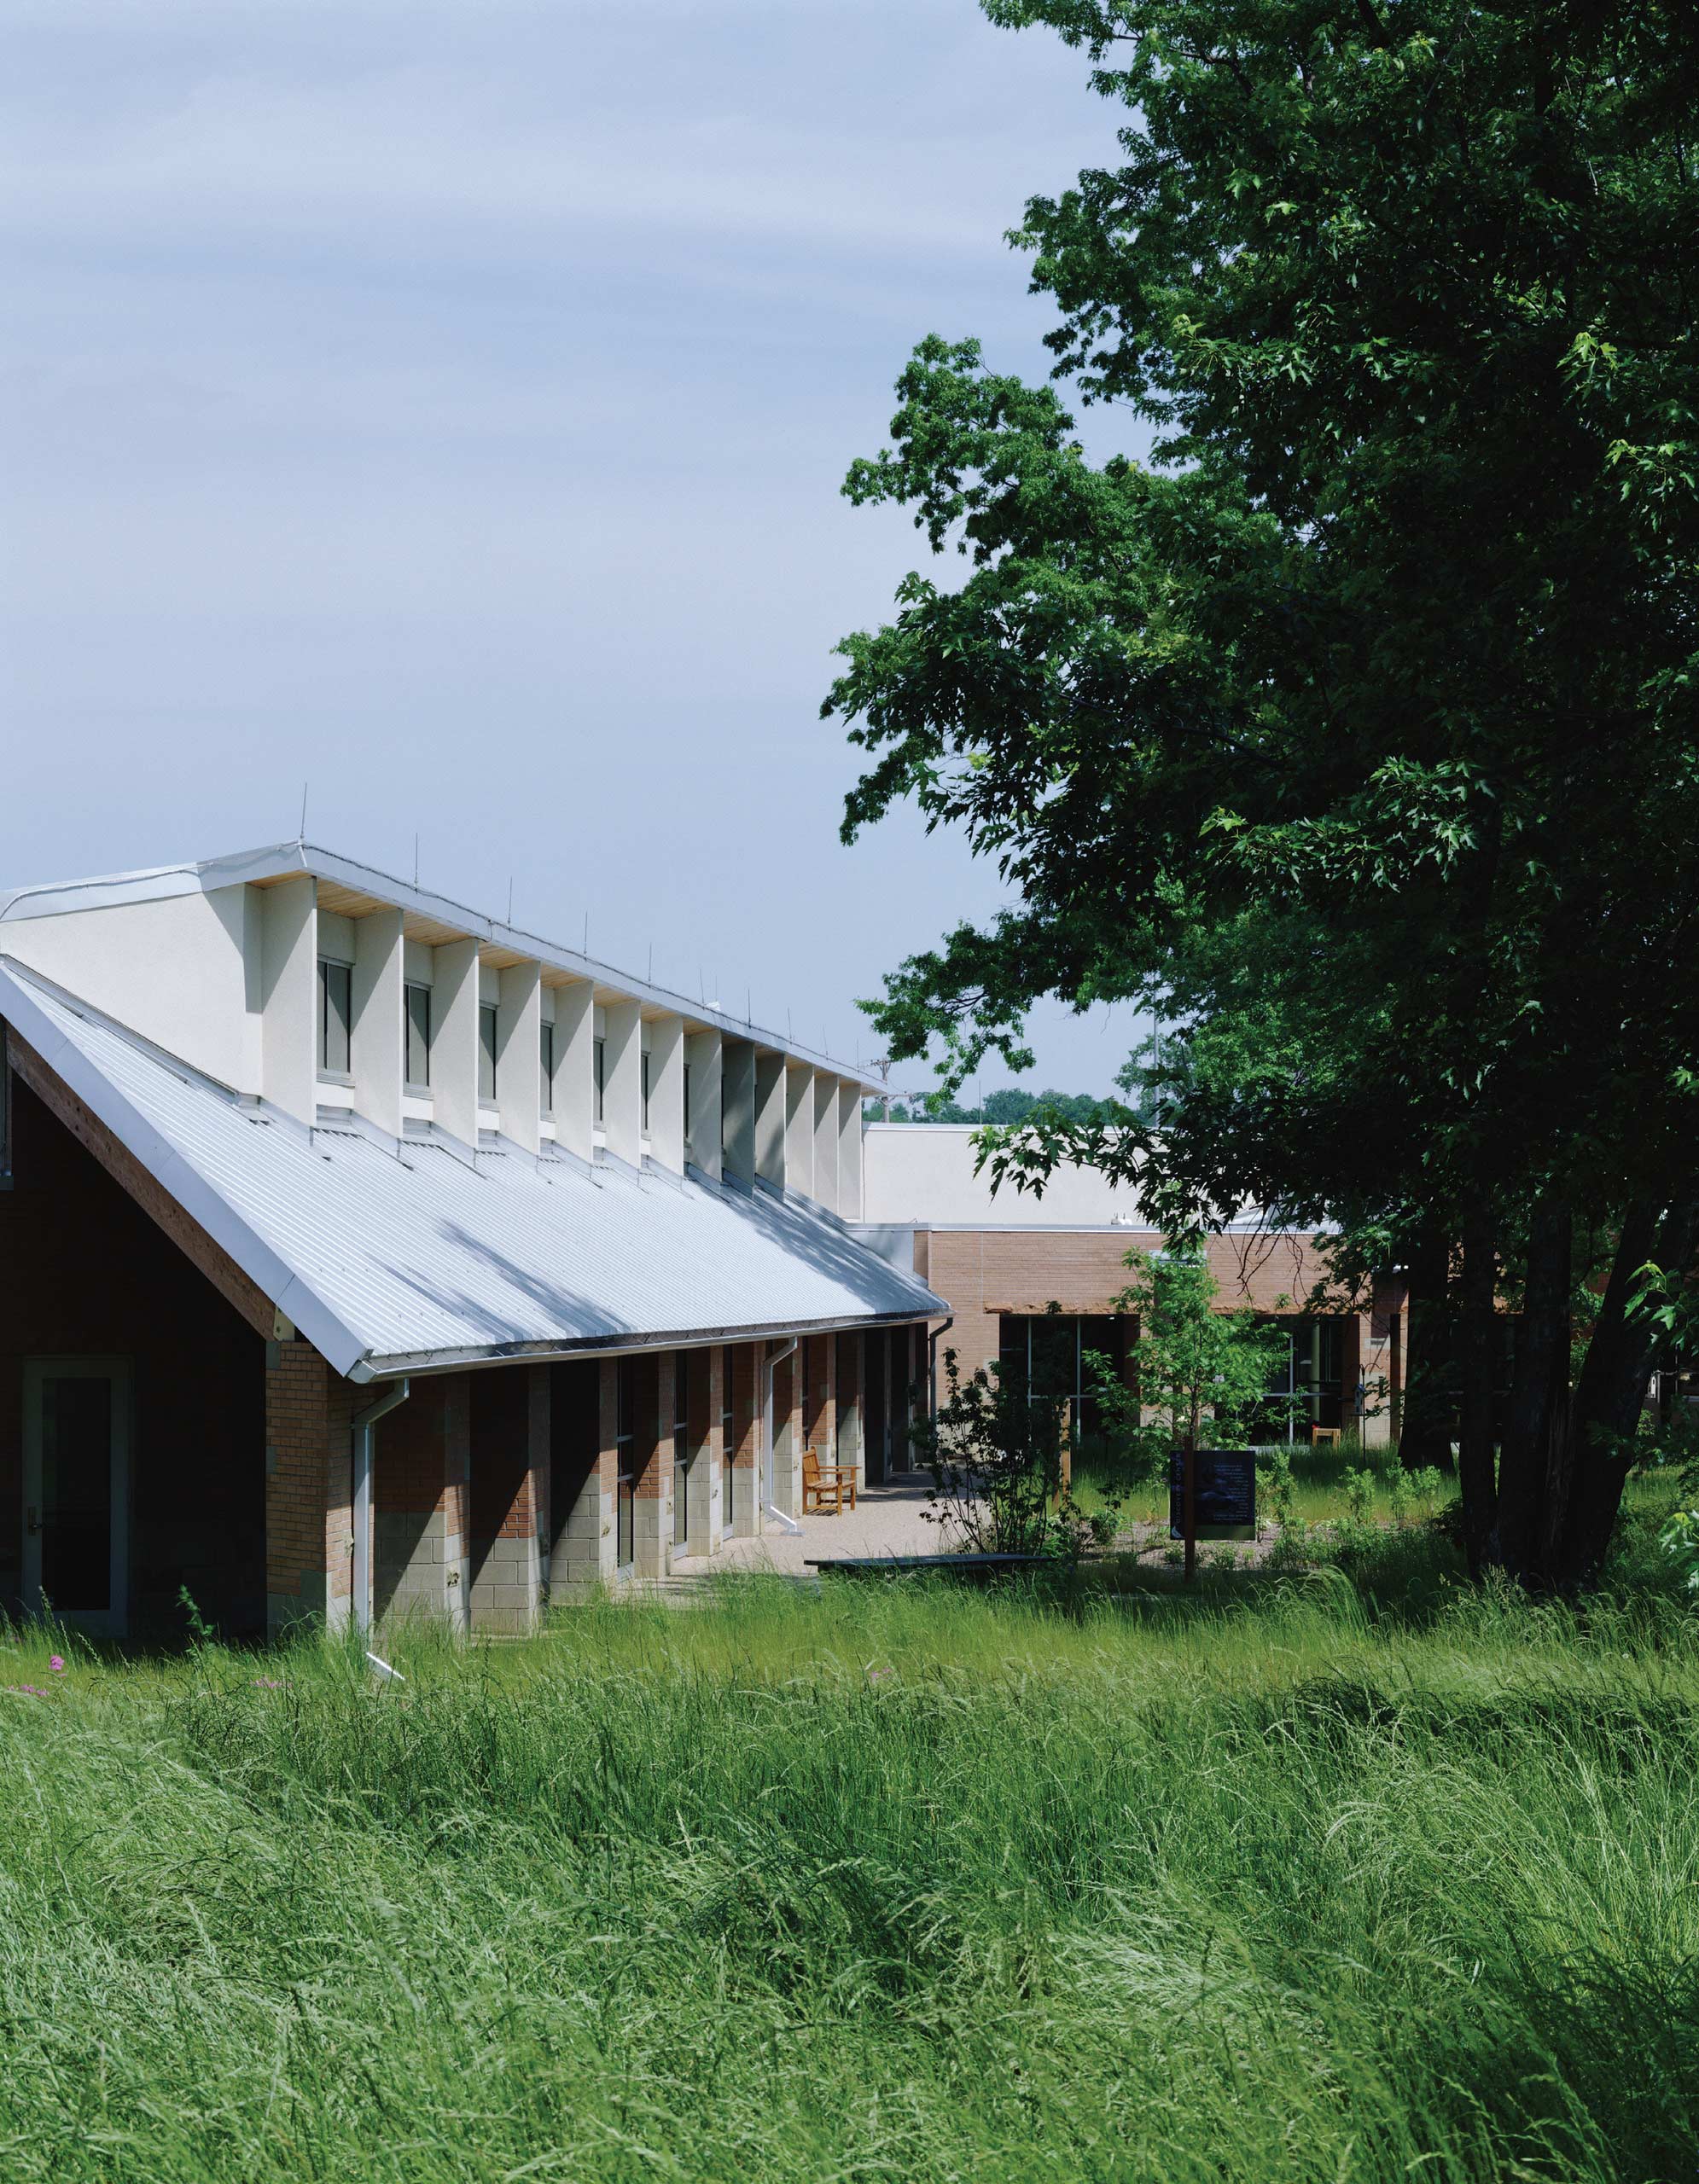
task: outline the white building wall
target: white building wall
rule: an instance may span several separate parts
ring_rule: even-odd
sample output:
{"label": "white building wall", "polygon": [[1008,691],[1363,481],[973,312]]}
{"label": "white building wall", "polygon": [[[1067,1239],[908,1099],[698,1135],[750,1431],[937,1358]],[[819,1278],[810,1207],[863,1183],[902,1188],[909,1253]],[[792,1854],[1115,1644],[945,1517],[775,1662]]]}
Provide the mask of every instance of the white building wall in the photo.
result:
{"label": "white building wall", "polygon": [[318,989],[315,880],[305,875],[265,889],[261,895],[259,965],[263,1096],[309,1126],[317,1120]]}
{"label": "white building wall", "polygon": [[[233,1089],[256,1095],[261,1089],[259,919],[248,914],[249,889],[241,886],[0,923],[0,951],[41,973],[123,1025]],[[253,891],[257,907],[275,890]]]}
{"label": "white building wall", "polygon": [[358,1111],[379,1127],[399,1137],[403,1127],[403,1080],[404,1070],[402,915],[399,909],[385,909],[373,912],[353,924],[352,1014],[351,1047],[355,1103]]}
{"label": "white building wall", "polygon": [[1054,1228],[1064,1226],[1143,1225],[1135,1192],[1111,1184],[1096,1170],[1058,1169],[1040,1196],[1008,1186],[993,1194],[989,1173],[975,1173],[974,1125],[870,1124],[863,1135],[863,1220],[873,1225],[919,1223],[934,1227],[973,1226]]}
{"label": "white building wall", "polygon": [[653,1018],[649,1024],[649,1108],[648,1145],[650,1159],[671,1172],[682,1175],[684,1165],[684,1037],[682,1019],[673,1014]]}
{"label": "white building wall", "polygon": [[595,1022],[594,989],[588,981],[580,981],[554,988],[555,1058],[554,1118],[556,1143],[584,1160],[594,1158],[594,1049]]}
{"label": "white building wall", "polygon": [[684,1051],[690,1072],[689,1113],[685,1149],[687,1161],[717,1181],[722,1175],[723,1105],[723,1043],[720,1032],[709,1029],[687,1035]]}

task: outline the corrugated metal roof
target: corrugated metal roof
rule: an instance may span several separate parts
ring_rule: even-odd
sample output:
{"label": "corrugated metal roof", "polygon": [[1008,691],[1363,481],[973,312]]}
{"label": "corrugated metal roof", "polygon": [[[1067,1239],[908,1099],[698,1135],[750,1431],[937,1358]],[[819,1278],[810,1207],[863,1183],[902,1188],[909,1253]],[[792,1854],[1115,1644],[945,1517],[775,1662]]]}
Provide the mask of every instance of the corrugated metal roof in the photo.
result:
{"label": "corrugated metal roof", "polygon": [[10,961],[0,969],[0,1013],[338,1369],[361,1378],[464,1358],[724,1336],[942,1315],[948,1309],[916,1280],[890,1267],[812,1205],[695,1180],[502,1149],[478,1153],[435,1140],[381,1139],[358,1124],[309,1130],[277,1110],[243,1101]]}

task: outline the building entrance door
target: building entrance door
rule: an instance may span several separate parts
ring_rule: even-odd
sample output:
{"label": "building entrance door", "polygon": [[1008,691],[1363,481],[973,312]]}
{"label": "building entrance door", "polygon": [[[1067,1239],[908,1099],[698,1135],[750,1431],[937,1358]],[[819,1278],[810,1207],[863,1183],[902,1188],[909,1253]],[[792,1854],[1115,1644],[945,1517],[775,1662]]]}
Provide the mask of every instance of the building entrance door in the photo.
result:
{"label": "building entrance door", "polygon": [[122,1636],[127,1623],[131,1385],[128,1363],[116,1359],[58,1358],[26,1361],[24,1374],[24,1600],[30,1612],[49,1612],[94,1635]]}

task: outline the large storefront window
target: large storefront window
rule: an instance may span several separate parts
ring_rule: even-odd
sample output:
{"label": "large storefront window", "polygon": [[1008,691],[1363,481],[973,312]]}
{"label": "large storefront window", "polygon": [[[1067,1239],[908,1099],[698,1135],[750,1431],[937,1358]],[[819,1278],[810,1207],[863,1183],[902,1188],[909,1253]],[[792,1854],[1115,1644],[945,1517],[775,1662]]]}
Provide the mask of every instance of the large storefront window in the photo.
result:
{"label": "large storefront window", "polygon": [[1255,1425],[1258,1440],[1292,1443],[1307,1441],[1312,1425],[1337,1429],[1347,1421],[1342,1383],[1343,1328],[1340,1320],[1320,1317],[1277,1321],[1286,1339],[1285,1350],[1271,1377],[1268,1394]]}
{"label": "large storefront window", "polygon": [[1132,1322],[1125,1316],[1004,1315],[1000,1316],[999,1372],[1004,1385],[1022,1387],[1033,1400],[1067,1402],[1074,1444],[1096,1438],[1103,1431],[1094,1378],[1085,1360],[1091,1352],[1107,1357],[1118,1375],[1123,1368]]}

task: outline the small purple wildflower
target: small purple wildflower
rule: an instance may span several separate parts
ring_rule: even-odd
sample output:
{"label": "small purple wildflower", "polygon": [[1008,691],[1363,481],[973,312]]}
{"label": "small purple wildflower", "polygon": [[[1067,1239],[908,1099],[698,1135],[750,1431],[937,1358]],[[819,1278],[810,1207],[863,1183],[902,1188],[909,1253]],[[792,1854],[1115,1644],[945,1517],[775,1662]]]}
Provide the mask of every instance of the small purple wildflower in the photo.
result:
{"label": "small purple wildflower", "polygon": [[9,1685],[3,1687],[9,1693],[17,1695],[29,1695],[46,1698],[49,1694],[47,1691],[40,1687],[29,1685]]}
{"label": "small purple wildflower", "polygon": [[61,1674],[65,1672],[67,1664],[63,1657],[55,1653],[49,1658],[49,1667],[53,1672]]}
{"label": "small purple wildflower", "polygon": [[258,1677],[253,1680],[256,1687],[271,1690],[279,1689],[284,1687],[284,1680],[265,1677]]}

